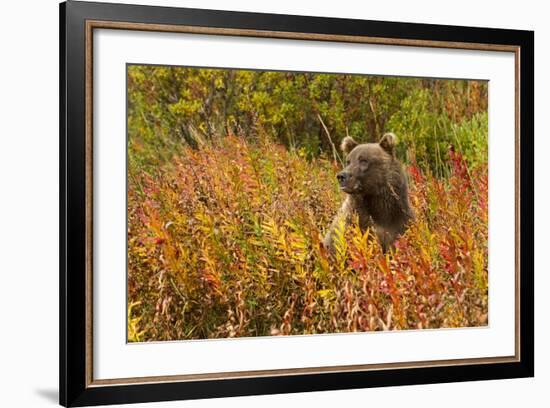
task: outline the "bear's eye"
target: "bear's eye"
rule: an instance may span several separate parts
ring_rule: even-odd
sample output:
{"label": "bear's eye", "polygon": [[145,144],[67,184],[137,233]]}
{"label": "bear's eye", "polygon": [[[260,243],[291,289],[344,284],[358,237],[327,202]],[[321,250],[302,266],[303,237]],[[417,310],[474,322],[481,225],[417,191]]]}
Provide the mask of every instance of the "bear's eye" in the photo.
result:
{"label": "bear's eye", "polygon": [[345,162],[348,167],[351,163],[350,159],[348,157]]}
{"label": "bear's eye", "polygon": [[368,160],[364,158],[361,158],[359,161],[360,163],[366,165],[364,164],[368,164]]}

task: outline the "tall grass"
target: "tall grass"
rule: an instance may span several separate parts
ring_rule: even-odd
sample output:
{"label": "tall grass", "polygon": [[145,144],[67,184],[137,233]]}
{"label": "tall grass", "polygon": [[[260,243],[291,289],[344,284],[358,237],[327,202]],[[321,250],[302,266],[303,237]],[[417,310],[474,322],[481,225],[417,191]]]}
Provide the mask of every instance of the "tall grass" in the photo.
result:
{"label": "tall grass", "polygon": [[409,167],[411,202],[417,217],[391,253],[385,255],[369,231],[361,232],[356,224],[340,228],[334,255],[328,254],[320,242],[343,197],[336,184],[337,166],[324,155],[308,160],[303,150],[286,148],[263,139],[252,144],[239,137],[229,136],[203,144],[199,149],[183,147],[163,165],[148,173],[131,165],[128,196],[128,325],[130,341],[141,341],[300,334],[474,326],[486,325],[488,316],[487,221],[487,163],[467,163],[459,153],[449,150],[449,177],[436,178],[413,163]]}

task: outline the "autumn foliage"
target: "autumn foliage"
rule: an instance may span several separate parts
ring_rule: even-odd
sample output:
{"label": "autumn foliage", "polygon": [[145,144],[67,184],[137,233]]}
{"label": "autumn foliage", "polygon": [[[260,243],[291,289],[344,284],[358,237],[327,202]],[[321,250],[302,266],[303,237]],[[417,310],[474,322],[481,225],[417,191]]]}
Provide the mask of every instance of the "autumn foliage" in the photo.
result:
{"label": "autumn foliage", "polygon": [[303,150],[284,147],[264,137],[253,143],[233,134],[204,143],[198,147],[185,146],[155,170],[130,172],[128,182],[128,335],[130,341],[143,341],[348,332],[361,331],[479,326],[488,324],[488,271],[487,267],[488,213],[487,163],[469,165],[460,153],[452,148],[448,151],[449,173],[447,177],[436,177],[413,162],[407,165],[411,201],[416,217],[393,251],[384,254],[369,231],[362,233],[356,225],[341,226],[337,235],[334,254],[328,254],[320,242],[343,198],[334,178],[340,166],[325,154],[310,159]]}

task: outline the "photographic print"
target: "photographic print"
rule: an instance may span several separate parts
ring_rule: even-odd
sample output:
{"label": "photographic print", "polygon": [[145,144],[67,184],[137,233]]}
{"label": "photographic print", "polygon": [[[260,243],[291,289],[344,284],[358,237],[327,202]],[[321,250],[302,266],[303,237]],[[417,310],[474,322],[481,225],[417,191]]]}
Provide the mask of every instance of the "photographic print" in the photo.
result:
{"label": "photographic print", "polygon": [[389,330],[462,328],[488,325],[488,81],[375,76],[338,73],[289,72],[127,64],[127,338],[129,342],[344,333]]}
{"label": "photographic print", "polygon": [[59,364],[60,404],[81,406],[440,383],[534,376],[533,154],[534,35],[532,31],[361,20],[71,1],[60,4],[60,197]]}

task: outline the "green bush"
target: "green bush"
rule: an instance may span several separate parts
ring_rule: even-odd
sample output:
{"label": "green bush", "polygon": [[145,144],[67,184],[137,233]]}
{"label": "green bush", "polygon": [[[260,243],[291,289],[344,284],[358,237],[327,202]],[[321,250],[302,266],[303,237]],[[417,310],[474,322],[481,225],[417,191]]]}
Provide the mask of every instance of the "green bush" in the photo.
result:
{"label": "green bush", "polygon": [[290,148],[302,151],[308,159],[323,155],[335,157],[334,149],[347,134],[363,142],[377,141],[384,132],[393,131],[401,141],[399,151],[401,160],[416,161],[423,168],[441,176],[448,175],[448,158],[445,153],[451,144],[463,149],[468,163],[478,163],[486,155],[487,119],[487,83],[483,81],[445,80],[337,74],[304,73],[130,65],[128,69],[128,106],[129,164],[150,171],[160,163],[165,163],[184,146],[196,148],[212,140],[235,134],[254,144],[265,138]]}
{"label": "green bush", "polygon": [[398,135],[400,143],[398,147],[399,157],[406,157],[408,162],[417,162],[421,168],[430,170],[439,176],[447,176],[449,171],[449,158],[447,153],[451,147],[461,152],[468,164],[472,166],[487,162],[488,128],[488,117],[486,111],[477,112],[460,122],[453,121],[452,117],[445,111],[439,112],[433,107],[434,101],[429,89],[417,89],[402,101],[399,111],[393,115],[388,123],[388,128]]}

